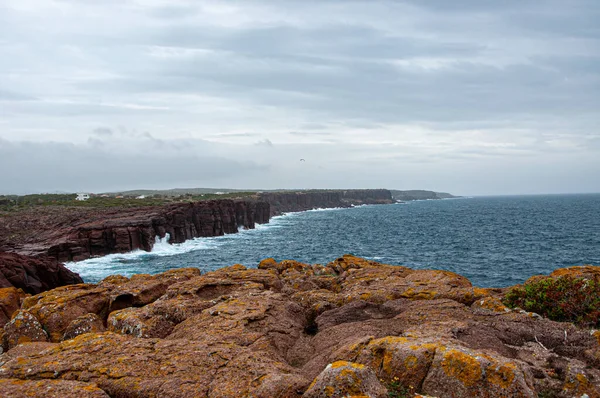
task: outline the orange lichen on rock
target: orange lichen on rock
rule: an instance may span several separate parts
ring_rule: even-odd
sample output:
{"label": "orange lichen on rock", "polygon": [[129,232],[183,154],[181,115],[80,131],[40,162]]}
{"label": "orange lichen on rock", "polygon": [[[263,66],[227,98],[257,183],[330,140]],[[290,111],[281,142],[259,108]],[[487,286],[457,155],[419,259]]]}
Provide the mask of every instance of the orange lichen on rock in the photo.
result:
{"label": "orange lichen on rock", "polygon": [[[1,331],[8,351],[0,356],[0,375],[15,384],[46,379],[87,383],[83,390],[97,387],[112,397],[188,397],[229,398],[245,396],[298,398],[303,397],[386,397],[390,394],[418,394],[443,397],[536,397],[538,393],[599,396],[600,333],[506,309],[499,301],[506,290],[474,288],[465,277],[446,271],[413,270],[346,255],[324,265],[266,259],[255,269],[235,265],[201,275],[197,269],[172,270],[158,275],[138,275],[131,278],[112,276],[96,285],[74,285],[25,298],[20,314]],[[0,396],[11,390],[0,385]]]}
{"label": "orange lichen on rock", "polygon": [[586,265],[581,266],[576,266],[558,269],[552,272],[549,276],[554,278],[564,276],[569,276],[577,278],[590,279],[596,279],[600,278],[600,266]]}
{"label": "orange lichen on rock", "polygon": [[574,365],[576,366],[569,366],[566,370],[566,374],[563,386],[562,392],[571,396],[575,396],[580,397],[586,395],[590,398],[600,398],[600,392],[598,386],[598,380],[594,380],[596,376],[589,376],[589,369],[585,369],[580,366]]}
{"label": "orange lichen on rock", "polygon": [[512,310],[503,304],[501,300],[495,297],[488,297],[490,296],[478,299],[472,304],[472,308],[479,308],[490,311],[494,312],[503,313],[509,312]]}
{"label": "orange lichen on rock", "polygon": [[0,379],[0,390],[4,397],[15,397],[48,398],[52,397],[69,398],[109,398],[109,395],[94,384],[62,380],[36,380],[26,381],[11,379]]}
{"label": "orange lichen on rock", "polygon": [[325,368],[313,382],[302,397],[309,398],[325,397],[330,398],[339,398],[351,396],[366,396],[376,398],[383,398],[387,396],[387,392],[385,388],[378,379],[372,369],[360,364],[344,361],[336,361]]}
{"label": "orange lichen on rock", "polygon": [[13,287],[6,288],[0,288],[0,329],[11,319],[13,314],[21,307],[21,303],[24,298],[28,296],[23,290]]}
{"label": "orange lichen on rock", "polygon": [[443,355],[443,359],[441,362],[441,366],[447,376],[459,380],[463,385],[470,387],[481,381],[482,375],[482,371],[480,363],[473,357],[455,349],[447,350]]}
{"label": "orange lichen on rock", "polygon": [[48,335],[38,320],[30,313],[24,310],[19,310],[13,317],[11,321],[4,326],[4,332],[2,336],[2,346],[4,350],[8,350],[20,344],[28,342],[42,341],[43,342],[48,341]]}

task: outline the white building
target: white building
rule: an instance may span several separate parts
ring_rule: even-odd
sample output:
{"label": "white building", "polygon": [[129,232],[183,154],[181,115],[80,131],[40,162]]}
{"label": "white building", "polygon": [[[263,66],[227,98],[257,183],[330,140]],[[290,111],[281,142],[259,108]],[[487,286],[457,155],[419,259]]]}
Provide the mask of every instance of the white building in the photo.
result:
{"label": "white building", "polygon": [[76,199],[74,200],[81,201],[85,201],[90,199],[90,198],[89,194],[85,193],[78,193]]}

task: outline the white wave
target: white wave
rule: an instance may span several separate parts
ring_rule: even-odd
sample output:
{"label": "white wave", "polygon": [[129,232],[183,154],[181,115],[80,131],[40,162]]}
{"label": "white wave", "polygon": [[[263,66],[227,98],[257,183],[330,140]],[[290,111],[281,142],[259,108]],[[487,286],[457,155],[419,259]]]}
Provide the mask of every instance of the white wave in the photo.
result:
{"label": "white wave", "polygon": [[345,210],[350,208],[337,207],[333,207],[335,208],[314,208],[316,209],[307,210],[307,212],[315,212],[328,211]]}
{"label": "white wave", "polygon": [[119,253],[96,257],[76,262],[68,262],[64,265],[69,269],[80,274],[86,279],[98,277],[105,277],[106,275],[119,273],[125,275],[131,275],[129,264],[138,260],[146,258],[168,257],[200,250],[213,250],[218,248],[231,239],[246,239],[248,234],[260,233],[269,229],[280,228],[287,223],[285,222],[285,216],[273,217],[270,223],[266,224],[255,224],[255,229],[250,229],[240,228],[238,233],[214,237],[201,237],[188,240],[182,243],[169,244],[170,238],[168,232],[162,240],[159,236],[155,236],[155,244],[150,252],[138,249],[127,253]]}
{"label": "white wave", "polygon": [[[98,280],[112,274],[119,274],[128,276],[141,271],[131,267],[131,263],[146,259],[175,256],[181,254],[203,250],[215,250],[229,241],[240,239],[248,239],[251,235],[263,233],[269,230],[282,228],[293,223],[293,218],[305,212],[292,212],[272,217],[268,223],[262,224],[255,224],[255,229],[238,228],[238,233],[214,237],[203,237],[191,239],[184,242],[171,244],[169,233],[163,238],[156,236],[154,245],[151,251],[137,250],[126,253],[111,254],[100,257],[96,257],[76,262],[68,262],[64,265],[69,269],[80,274],[86,280]],[[340,210],[344,208],[336,208],[332,209],[315,209],[309,211],[317,211]]]}

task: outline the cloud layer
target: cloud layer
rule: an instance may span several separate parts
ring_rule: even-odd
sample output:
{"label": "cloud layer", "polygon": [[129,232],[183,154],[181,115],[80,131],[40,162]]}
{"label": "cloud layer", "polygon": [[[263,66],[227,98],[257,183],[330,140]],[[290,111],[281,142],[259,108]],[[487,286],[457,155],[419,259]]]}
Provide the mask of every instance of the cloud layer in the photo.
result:
{"label": "cloud layer", "polygon": [[12,172],[0,175],[0,191],[9,192],[68,190],[98,191],[142,187],[211,186],[243,188],[299,188],[354,187],[427,188],[466,194],[480,194],[600,191],[600,107],[600,6],[596,0],[563,0],[483,2],[479,0],[385,1],[188,1],[134,0],[101,2],[66,0],[0,0],[0,166]]}

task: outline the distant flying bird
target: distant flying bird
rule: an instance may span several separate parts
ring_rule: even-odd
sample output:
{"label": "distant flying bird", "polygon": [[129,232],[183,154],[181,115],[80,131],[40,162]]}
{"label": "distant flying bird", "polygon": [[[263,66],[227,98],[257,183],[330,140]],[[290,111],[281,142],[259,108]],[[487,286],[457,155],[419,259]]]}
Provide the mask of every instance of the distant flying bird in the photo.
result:
{"label": "distant flying bird", "polygon": [[305,162],[305,159],[300,159],[301,162]]}

